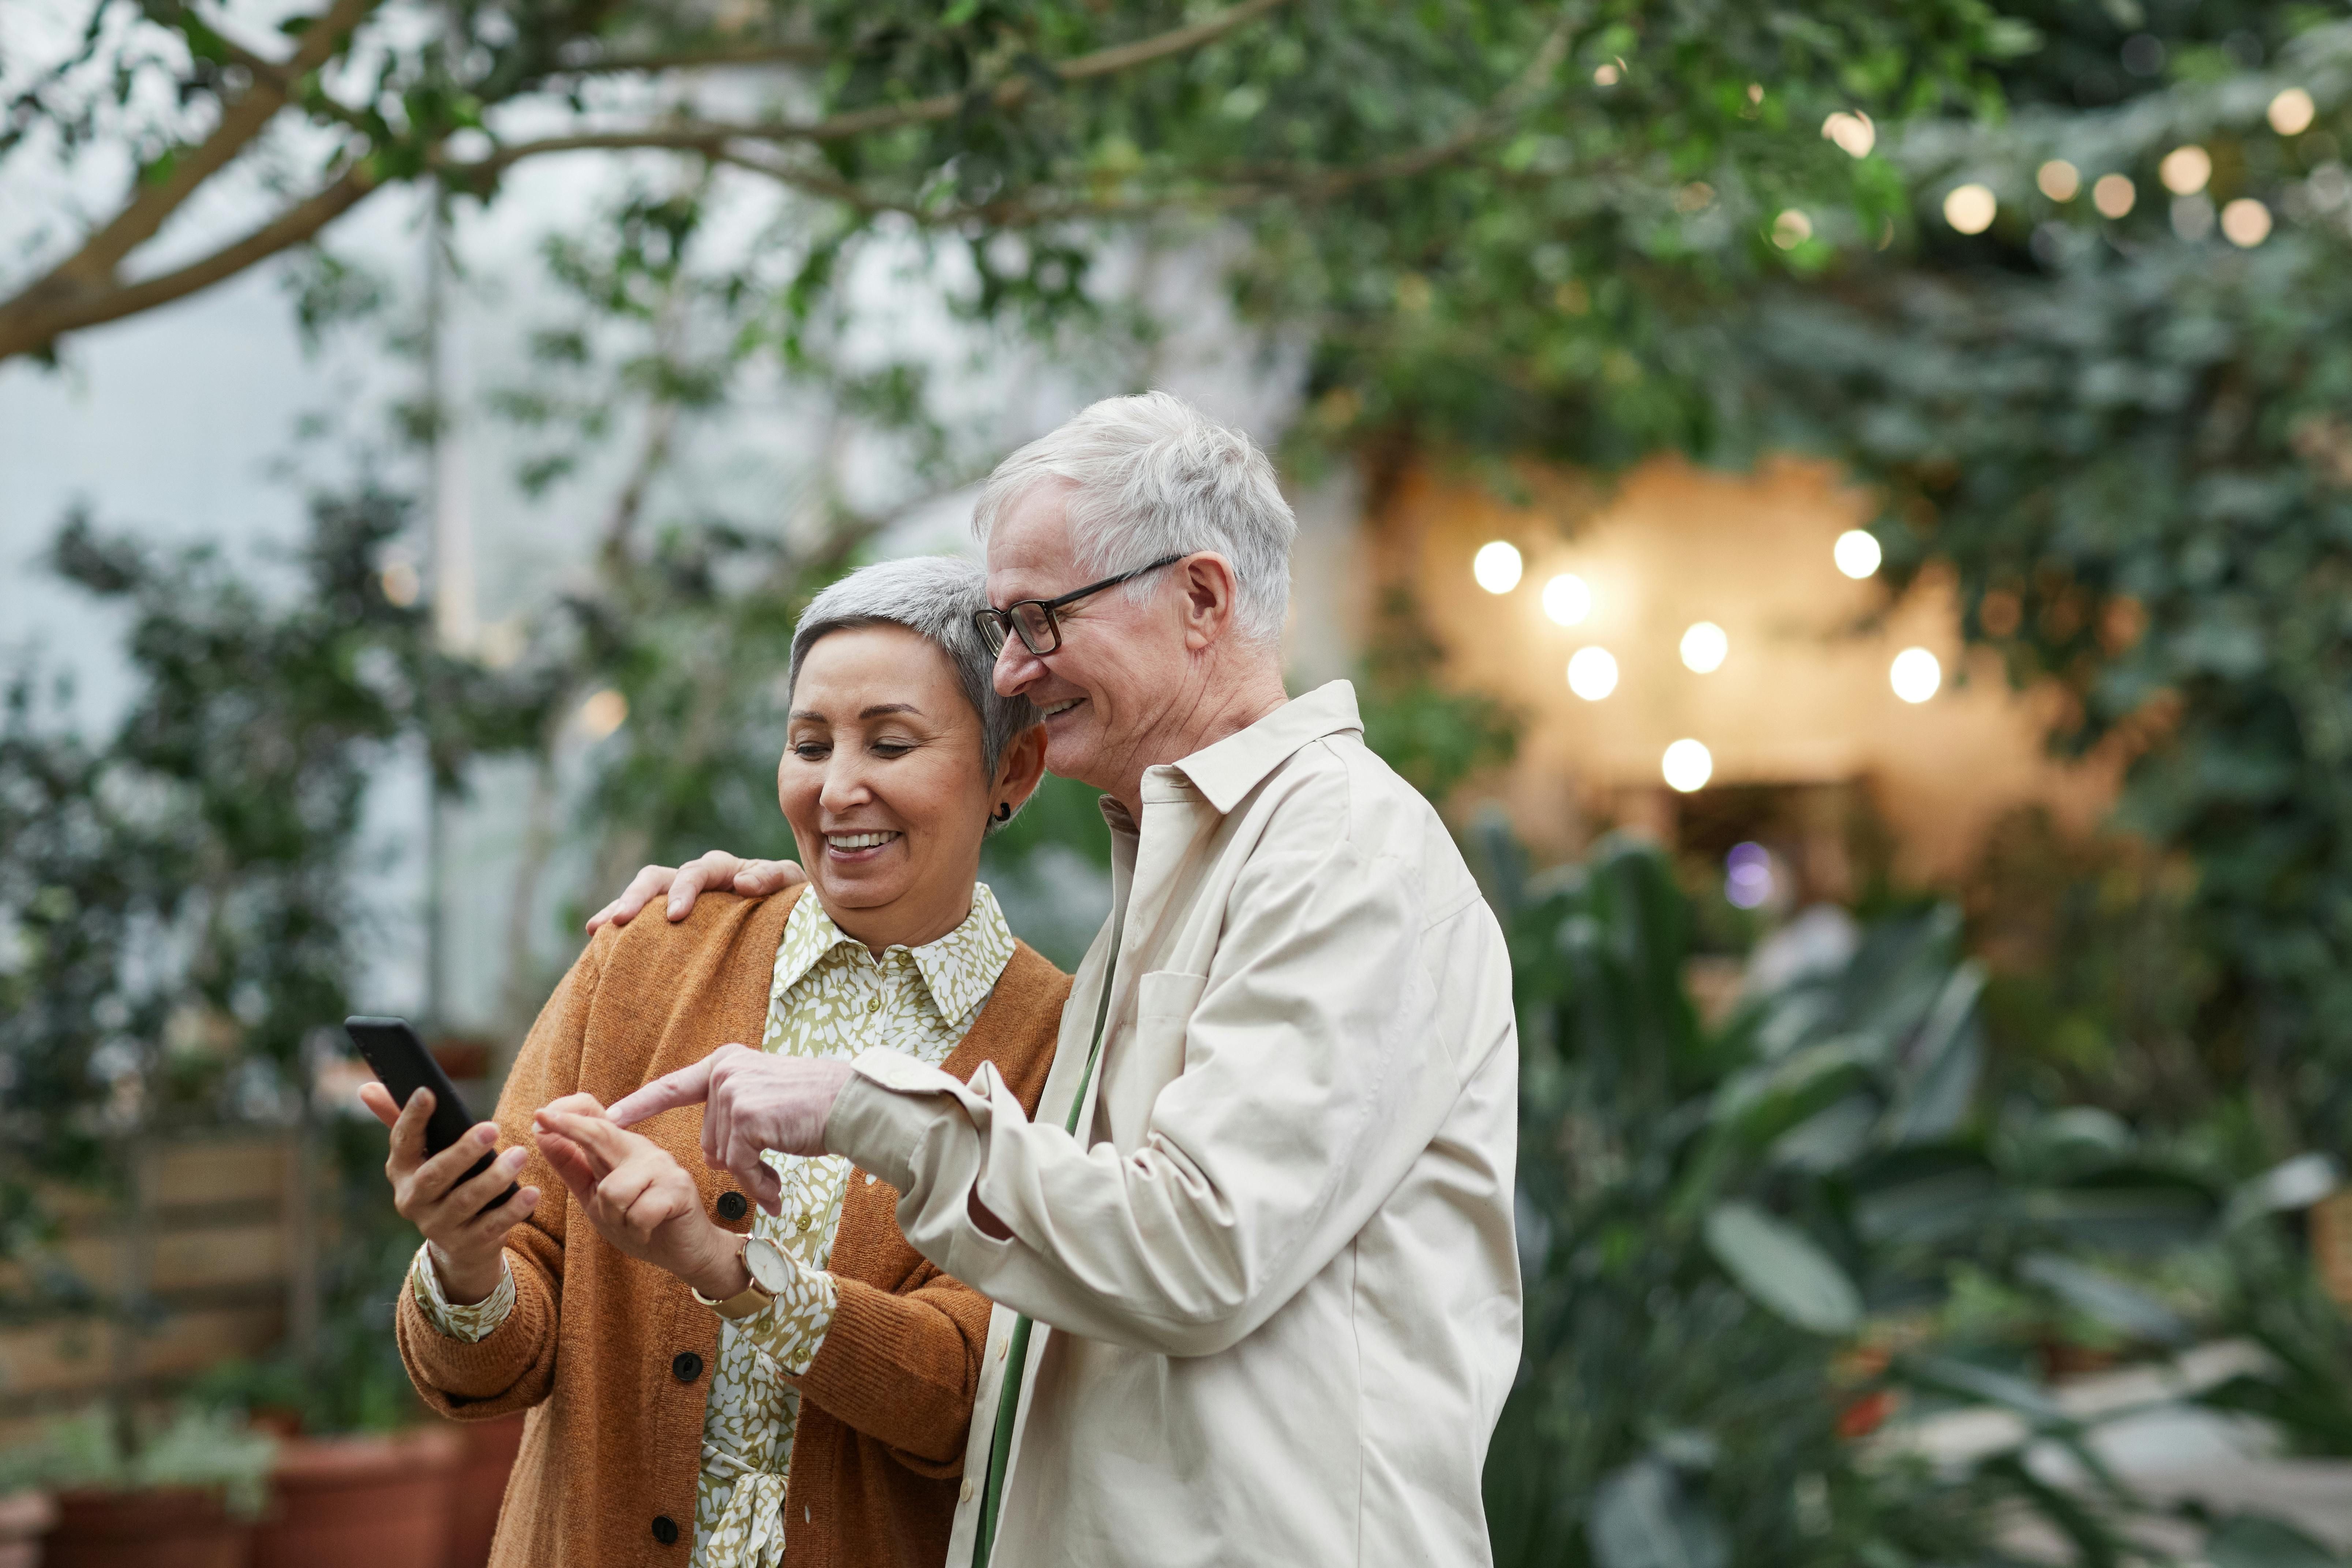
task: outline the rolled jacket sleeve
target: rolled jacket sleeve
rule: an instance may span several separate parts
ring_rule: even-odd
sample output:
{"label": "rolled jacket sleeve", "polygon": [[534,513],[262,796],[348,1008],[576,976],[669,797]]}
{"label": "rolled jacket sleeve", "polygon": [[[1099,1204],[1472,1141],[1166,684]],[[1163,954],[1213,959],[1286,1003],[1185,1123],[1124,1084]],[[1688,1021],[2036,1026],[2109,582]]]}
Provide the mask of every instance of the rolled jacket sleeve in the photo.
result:
{"label": "rolled jacket sleeve", "polygon": [[[1233,1345],[1273,1314],[1359,1232],[1435,1134],[1460,1089],[1455,1066],[1441,1039],[1426,931],[1433,915],[1398,867],[1341,842],[1310,852],[1262,847],[1234,881],[1211,973],[1133,976],[1134,1020],[1107,1049],[1181,1057],[1181,1068],[1155,1095],[1135,1147],[1086,1146],[1055,1125],[1030,1123],[1003,1081],[986,1068],[967,1085],[885,1051],[862,1056],[828,1122],[827,1144],[898,1185],[900,1227],[924,1255],[987,1295],[1066,1331],[1171,1355],[1212,1354]],[[969,1220],[973,1191],[1013,1235],[993,1240]]]}

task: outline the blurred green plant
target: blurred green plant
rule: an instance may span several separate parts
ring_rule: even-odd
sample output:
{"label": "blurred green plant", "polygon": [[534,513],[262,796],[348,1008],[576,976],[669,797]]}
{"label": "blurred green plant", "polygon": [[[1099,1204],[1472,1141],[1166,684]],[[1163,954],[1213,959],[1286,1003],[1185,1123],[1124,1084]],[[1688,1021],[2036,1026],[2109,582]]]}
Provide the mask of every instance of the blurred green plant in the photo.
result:
{"label": "blurred green plant", "polygon": [[[2088,1424],[2068,1416],[2042,1386],[2047,1336],[2084,1322],[2121,1348],[2175,1349],[2223,1318],[2221,1302],[2177,1302],[2147,1285],[2148,1263],[2212,1241],[2228,1195],[2184,1163],[2144,1150],[2105,1112],[1980,1103],[1982,974],[1959,957],[1958,911],[1941,906],[1867,927],[1851,956],[1830,954],[1712,1029],[1702,1025],[1683,985],[1692,915],[1664,856],[1637,843],[1606,841],[1587,863],[1523,879],[1515,846],[1488,834],[1493,895],[1509,931],[1523,1040],[1520,1219],[1528,1299],[1525,1362],[1491,1448],[1486,1488],[1498,1563],[1696,1568],[1736,1563],[1901,1564],[2010,1562],[2000,1527],[2019,1510],[2044,1521],[2085,1564],[2140,1559],[2125,1527],[2143,1507],[2095,1457]],[[2016,1437],[1969,1457],[1918,1452],[1901,1437],[1908,1417],[1974,1405],[2014,1416]],[[2091,1478],[2083,1493],[2051,1486],[2027,1456],[2054,1444]],[[1953,1310],[1990,1289],[2017,1305],[1998,1313]],[[2271,1527],[2213,1521],[2252,1537]]]}
{"label": "blurred green plant", "polygon": [[169,1488],[218,1489],[231,1512],[245,1519],[258,1516],[266,1506],[268,1480],[278,1450],[276,1439],[253,1429],[233,1415],[195,1405],[182,1405],[158,1426],[128,1438],[122,1423],[110,1412],[95,1410],[50,1423],[41,1441],[0,1453],[0,1495],[24,1486],[56,1490],[132,1491]]}
{"label": "blurred green plant", "polygon": [[[163,552],[73,520],[58,534],[49,563],[61,577],[125,614],[133,689],[121,721],[103,745],[79,739],[61,711],[37,706],[32,675],[16,680],[0,740],[0,1180],[12,1258],[54,1236],[43,1202],[57,1183],[97,1186],[124,1199],[139,1148],[191,1128],[255,1123],[321,1128],[309,1078],[318,1037],[345,1016],[369,929],[361,889],[362,810],[372,781],[405,746],[454,783],[467,757],[535,733],[555,689],[533,669],[500,676],[436,652],[425,615],[386,598],[379,555],[405,522],[397,499],[367,486],[313,502],[310,532],[277,575],[240,574],[212,550]],[[319,1398],[362,1420],[383,1369],[344,1352],[389,1326],[380,1145],[343,1136],[317,1203],[334,1246],[316,1260],[320,1332],[294,1352]],[[142,1296],[100,1299],[57,1267],[36,1267],[23,1311],[68,1304],[142,1322],[154,1305]]]}

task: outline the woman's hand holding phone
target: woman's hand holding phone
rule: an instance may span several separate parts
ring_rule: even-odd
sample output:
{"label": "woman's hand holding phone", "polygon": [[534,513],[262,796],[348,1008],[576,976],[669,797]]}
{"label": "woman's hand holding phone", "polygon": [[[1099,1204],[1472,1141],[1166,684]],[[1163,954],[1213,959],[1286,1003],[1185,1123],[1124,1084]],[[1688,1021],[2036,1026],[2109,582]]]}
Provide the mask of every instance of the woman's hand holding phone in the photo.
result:
{"label": "woman's hand holding phone", "polygon": [[491,1121],[478,1124],[455,1144],[437,1154],[426,1153],[425,1126],[435,1102],[432,1089],[418,1089],[403,1108],[381,1083],[369,1082],[359,1089],[363,1105],[390,1129],[386,1174],[394,1188],[396,1211],[424,1234],[443,1292],[452,1304],[470,1305],[487,1299],[500,1282],[505,1233],[533,1213],[541,1195],[537,1187],[524,1187],[496,1208],[484,1208],[511,1183],[526,1159],[525,1150],[510,1147],[478,1175],[461,1181],[465,1171],[498,1144],[498,1127]]}
{"label": "woman's hand holding phone", "polygon": [[695,1181],[670,1153],[649,1139],[609,1121],[602,1102],[583,1092],[554,1100],[534,1114],[538,1148],[601,1237],[621,1252],[666,1270],[715,1300],[742,1292],[750,1279],[741,1259],[741,1238],[709,1219]]}

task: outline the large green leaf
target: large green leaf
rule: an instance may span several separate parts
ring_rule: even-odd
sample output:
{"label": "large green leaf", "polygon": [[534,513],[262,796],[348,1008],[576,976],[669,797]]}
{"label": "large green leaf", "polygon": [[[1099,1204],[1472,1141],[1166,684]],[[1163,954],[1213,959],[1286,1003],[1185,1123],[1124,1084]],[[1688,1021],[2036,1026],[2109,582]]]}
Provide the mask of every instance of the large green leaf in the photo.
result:
{"label": "large green leaf", "polygon": [[2241,1513],[2221,1521],[2209,1535],[2204,1551],[2213,1568],[2341,1568],[2345,1560],[2293,1526],[2263,1514]]}
{"label": "large green leaf", "polygon": [[1843,1269],[1803,1232],[1742,1200],[1721,1204],[1709,1214],[1705,1224],[1706,1241],[1712,1255],[1753,1300],[1793,1324],[1825,1335],[1850,1332],[1861,1320],[1861,1295]]}
{"label": "large green leaf", "polygon": [[2105,1272],[2055,1254],[2041,1253],[2029,1256],[2021,1262],[2020,1274],[2026,1279],[2044,1286],[2074,1308],[2128,1335],[2166,1344],[2181,1344],[2190,1337],[2189,1327],[2176,1313],[2147,1293]]}

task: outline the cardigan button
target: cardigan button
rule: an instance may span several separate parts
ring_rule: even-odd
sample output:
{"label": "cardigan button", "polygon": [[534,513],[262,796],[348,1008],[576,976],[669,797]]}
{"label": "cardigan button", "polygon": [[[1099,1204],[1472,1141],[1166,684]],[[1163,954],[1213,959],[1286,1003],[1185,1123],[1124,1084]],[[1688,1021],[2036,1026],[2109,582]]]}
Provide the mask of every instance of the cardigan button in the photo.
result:
{"label": "cardigan button", "polygon": [[658,1543],[666,1546],[677,1543],[679,1536],[678,1525],[667,1515],[657,1515],[653,1519],[651,1526],[652,1534]]}
{"label": "cardigan button", "polygon": [[677,1352],[671,1363],[671,1370],[678,1382],[690,1384],[698,1379],[703,1369],[703,1361],[699,1354],[691,1351]]}
{"label": "cardigan button", "polygon": [[716,1212],[720,1219],[730,1222],[740,1221],[747,1215],[749,1207],[748,1201],[742,1192],[731,1190],[720,1194],[716,1203]]}

